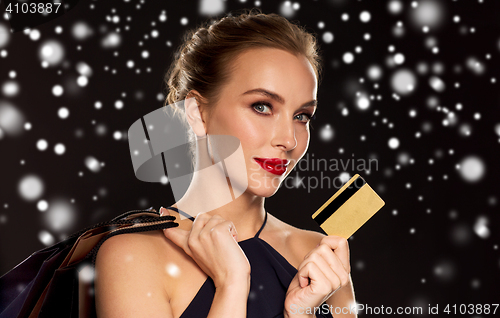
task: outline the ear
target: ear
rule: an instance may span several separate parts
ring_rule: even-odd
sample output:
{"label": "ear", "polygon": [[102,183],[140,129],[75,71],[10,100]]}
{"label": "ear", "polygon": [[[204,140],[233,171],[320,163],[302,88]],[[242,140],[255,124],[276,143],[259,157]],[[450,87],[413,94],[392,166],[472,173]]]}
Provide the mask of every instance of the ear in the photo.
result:
{"label": "ear", "polygon": [[196,99],[193,94],[189,94],[184,103],[186,117],[189,124],[192,130],[193,130],[197,137],[201,138],[206,136],[206,131],[205,124],[202,118],[199,105]]}

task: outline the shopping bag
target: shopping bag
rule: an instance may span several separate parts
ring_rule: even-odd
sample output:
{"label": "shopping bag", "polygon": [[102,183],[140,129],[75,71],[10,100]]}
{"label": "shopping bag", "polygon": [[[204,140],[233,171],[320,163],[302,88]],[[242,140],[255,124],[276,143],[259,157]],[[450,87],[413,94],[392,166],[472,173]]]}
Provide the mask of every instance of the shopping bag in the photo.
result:
{"label": "shopping bag", "polygon": [[110,237],[121,234],[148,231],[175,227],[179,224],[174,222],[176,216],[160,216],[158,212],[153,209],[146,210],[135,210],[124,213],[110,221],[99,223],[75,233],[64,240],[34,253],[0,278],[0,318],[29,317],[90,317],[95,316],[95,304],[93,295],[91,294],[93,282],[81,282],[78,277],[79,270],[84,266],[89,266],[93,269],[99,248]]}

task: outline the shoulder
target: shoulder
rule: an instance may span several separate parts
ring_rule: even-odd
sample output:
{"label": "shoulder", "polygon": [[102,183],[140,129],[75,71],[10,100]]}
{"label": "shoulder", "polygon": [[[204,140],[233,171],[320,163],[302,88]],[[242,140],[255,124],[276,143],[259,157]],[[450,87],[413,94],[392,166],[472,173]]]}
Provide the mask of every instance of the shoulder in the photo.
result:
{"label": "shoulder", "polygon": [[[138,267],[142,272],[146,269],[151,269],[166,260],[167,255],[170,260],[178,256],[180,249],[172,242],[166,238],[162,230],[151,230],[153,231],[138,232],[115,235],[106,240],[100,248],[96,260],[96,266],[105,267],[118,261],[125,270],[136,270]],[[177,218],[175,222],[183,224]],[[164,267],[160,270],[164,271]]]}
{"label": "shoulder", "polygon": [[165,270],[158,265],[162,263],[160,249],[165,246],[161,231],[149,231],[151,232],[122,234],[111,237],[104,242],[98,252],[95,267],[95,284],[96,306],[97,312],[105,317],[124,317],[143,314],[146,309],[143,304],[153,304],[156,309],[162,308],[169,312],[168,296],[165,286],[165,280],[158,277],[165,277]]}
{"label": "shoulder", "polygon": [[143,265],[146,265],[149,255],[153,255],[158,248],[158,245],[161,241],[161,231],[149,231],[151,232],[137,233],[131,233],[116,235],[111,237],[104,242],[100,248],[96,260],[96,266],[99,265],[103,266],[107,265],[104,260],[120,262],[120,264],[125,264],[134,263],[134,261],[143,260]]}
{"label": "shoulder", "polygon": [[173,243],[168,240],[164,235],[162,230],[156,230],[154,231],[122,234],[111,237],[103,243],[98,252],[96,259],[96,269],[111,270],[115,278],[126,277],[130,279],[127,275],[139,274],[144,278],[152,277],[155,281],[160,282],[157,277],[161,277],[165,269],[161,264],[165,264],[167,257],[171,259],[177,254]]}

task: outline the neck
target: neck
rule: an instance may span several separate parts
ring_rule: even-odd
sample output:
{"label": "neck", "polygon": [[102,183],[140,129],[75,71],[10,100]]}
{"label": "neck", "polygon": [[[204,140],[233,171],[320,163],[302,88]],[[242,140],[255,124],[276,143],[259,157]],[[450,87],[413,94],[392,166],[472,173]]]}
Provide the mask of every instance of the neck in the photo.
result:
{"label": "neck", "polygon": [[[244,240],[254,236],[263,223],[265,218],[264,197],[258,196],[247,191],[246,185],[243,181],[247,180],[246,173],[235,176],[231,173],[232,179],[226,176],[227,167],[223,167],[221,163],[213,165],[212,156],[208,155],[208,145],[204,142],[197,142],[197,156],[196,160],[197,164],[194,170],[193,177],[187,190],[180,200],[177,201],[173,206],[194,217],[199,213],[206,213],[210,215],[218,215],[234,224],[238,237],[238,241]],[[244,165],[239,167],[235,171],[243,171]],[[186,219],[181,214],[181,220]]]}
{"label": "neck", "polygon": [[[185,196],[172,206],[177,208],[186,213],[194,217],[198,216],[199,211],[204,210],[200,213],[205,213],[212,216],[219,215],[224,219],[233,223],[236,229],[238,241],[244,240],[254,236],[262,225],[265,217],[264,198],[246,192],[234,200],[230,201],[226,204],[207,211],[207,206],[212,206],[212,204],[205,204],[208,202],[213,203],[217,203],[214,198],[218,199],[213,187],[211,186],[210,191],[198,192],[202,195],[194,195],[195,191],[189,191],[194,188],[190,187]],[[181,219],[186,218],[181,216]]]}

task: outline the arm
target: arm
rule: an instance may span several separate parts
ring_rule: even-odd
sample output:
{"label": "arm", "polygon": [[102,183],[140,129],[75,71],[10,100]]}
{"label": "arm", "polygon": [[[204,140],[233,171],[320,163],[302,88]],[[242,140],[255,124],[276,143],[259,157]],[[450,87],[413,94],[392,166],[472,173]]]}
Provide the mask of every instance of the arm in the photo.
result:
{"label": "arm", "polygon": [[[325,301],[328,306],[329,312],[336,318],[358,318],[355,309],[355,300],[351,276],[350,274],[349,251],[347,240],[340,237],[332,236],[328,237],[324,234],[313,231],[305,231],[295,237],[295,242],[289,242],[296,246],[297,258],[303,260],[298,267],[298,272],[290,284],[285,303],[285,317],[316,317],[313,315],[304,313],[301,315],[287,310],[287,304],[302,303],[304,308],[312,308],[320,305],[321,313],[325,313],[325,306],[321,306]],[[317,298],[322,295],[325,295],[323,299]],[[334,311],[337,307],[337,313]],[[300,241],[296,240],[300,237]]]}
{"label": "arm", "polygon": [[[165,277],[164,267],[158,265],[154,243],[139,235],[129,234],[122,234],[109,239],[101,246],[96,261],[95,274],[95,288],[96,310],[99,318],[125,318],[156,317],[169,318],[174,317],[170,303],[170,299],[164,284],[165,280],[158,277]],[[234,279],[217,288],[208,317],[246,317],[246,307],[249,290],[250,281],[248,276],[248,280]]]}
{"label": "arm", "polygon": [[130,234],[121,234],[105,241],[99,250],[96,260],[95,269],[95,289],[96,313],[99,318],[155,317],[169,318],[173,317],[167,293],[163,285],[163,280],[157,277],[164,277],[165,273],[160,273],[151,256],[152,247],[140,235]]}
{"label": "arm", "polygon": [[[199,267],[213,280],[216,290],[208,317],[246,317],[246,308],[250,287],[250,264],[243,251],[237,242],[237,234],[233,223],[224,219],[218,215],[211,216],[206,213],[199,213],[193,222],[189,231],[177,228],[169,228],[164,230],[164,234],[167,239],[179,247],[196,262]],[[168,209],[160,208],[161,216],[169,213]]]}
{"label": "arm", "polygon": [[[330,306],[330,311],[335,318],[357,318],[356,309],[355,298],[351,275],[349,275],[349,283],[345,286],[341,288],[331,296],[327,299],[326,303]],[[335,314],[335,308],[340,307],[336,311],[341,314]],[[343,310],[344,313],[340,313]]]}
{"label": "arm", "polygon": [[207,318],[219,318],[246,317],[247,306],[247,301],[250,288],[250,284],[248,280],[248,285],[246,282],[230,284],[224,287],[218,288],[216,290],[214,298],[209,314]]}

